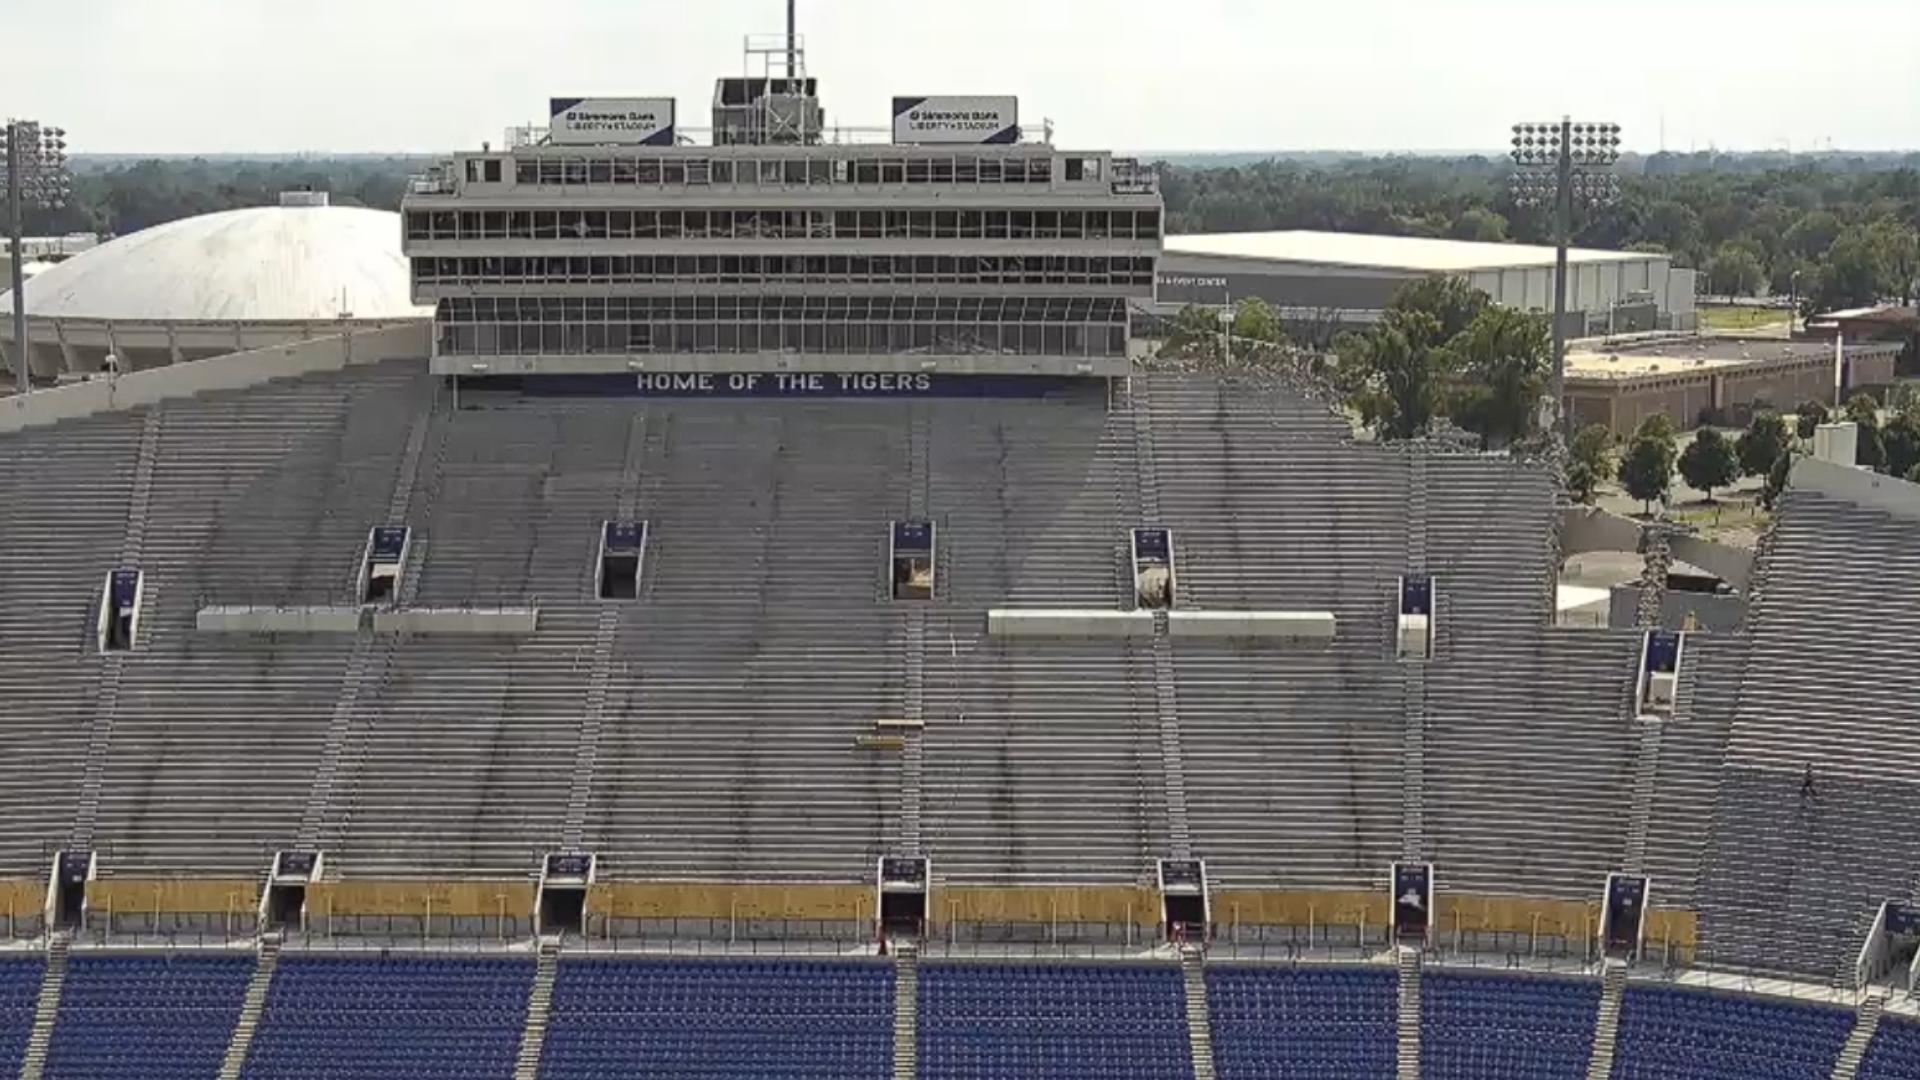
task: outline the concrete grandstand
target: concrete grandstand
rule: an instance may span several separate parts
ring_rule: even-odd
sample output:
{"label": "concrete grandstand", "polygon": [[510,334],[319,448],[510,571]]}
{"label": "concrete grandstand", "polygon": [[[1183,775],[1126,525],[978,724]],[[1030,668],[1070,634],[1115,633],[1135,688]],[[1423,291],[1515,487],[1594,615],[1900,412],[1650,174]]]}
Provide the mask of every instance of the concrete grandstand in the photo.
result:
{"label": "concrete grandstand", "polygon": [[[1153,178],[1118,158],[1041,143],[822,145],[806,127],[817,88],[793,73],[716,91],[716,110],[767,110],[711,145],[553,142],[458,155],[417,186],[405,235],[434,320],[222,356],[29,395],[0,417],[0,897],[0,1066],[31,1076],[1228,1078],[1911,1077],[1919,1066],[1914,747],[1897,736],[1915,681],[1888,661],[1911,635],[1920,493],[1903,482],[1803,462],[1754,566],[1746,624],[1711,635],[1555,626],[1562,501],[1553,461],[1364,440],[1310,380],[1145,371],[1120,311],[1140,302],[1160,244]],[[1676,543],[1647,529],[1650,612]]]}

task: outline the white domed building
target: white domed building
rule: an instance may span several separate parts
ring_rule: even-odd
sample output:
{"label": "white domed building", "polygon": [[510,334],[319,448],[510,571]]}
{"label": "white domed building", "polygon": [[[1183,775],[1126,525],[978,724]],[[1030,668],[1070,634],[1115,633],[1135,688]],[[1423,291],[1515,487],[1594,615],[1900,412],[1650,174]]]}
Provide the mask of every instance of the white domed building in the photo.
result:
{"label": "white domed building", "polygon": [[[294,192],[282,196],[280,205],[214,213],[167,223],[122,237],[43,270],[25,284],[28,352],[36,381],[100,372],[111,354],[123,373],[334,335],[427,324],[433,310],[411,302],[408,262],[401,252],[401,216],[387,211],[331,206],[325,194]],[[10,294],[0,293],[0,344],[9,372],[15,370]]]}

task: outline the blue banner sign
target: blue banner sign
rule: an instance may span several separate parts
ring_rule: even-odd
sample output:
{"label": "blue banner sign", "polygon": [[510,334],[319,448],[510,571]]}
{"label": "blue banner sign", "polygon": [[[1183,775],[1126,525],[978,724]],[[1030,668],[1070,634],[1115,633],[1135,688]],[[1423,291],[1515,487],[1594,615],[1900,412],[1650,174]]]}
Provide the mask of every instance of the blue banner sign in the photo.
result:
{"label": "blue banner sign", "polygon": [[461,384],[486,389],[496,387],[542,396],[615,396],[685,398],[911,398],[915,397],[1032,398],[1067,392],[1094,382],[1092,377],[1058,376],[984,376],[948,373],[887,373],[665,372],[630,374],[557,374],[464,379]]}
{"label": "blue banner sign", "polygon": [[1167,530],[1158,528],[1136,528],[1133,533],[1136,558],[1146,562],[1164,565],[1170,562],[1170,538]]}
{"label": "blue banner sign", "polygon": [[375,528],[372,544],[372,555],[376,560],[395,561],[400,558],[405,548],[409,534],[408,526],[385,526]]}
{"label": "blue banner sign", "polygon": [[1401,602],[1401,615],[1432,615],[1432,579],[1428,577],[1408,577],[1403,580]]}
{"label": "blue banner sign", "polygon": [[645,523],[633,521],[608,521],[605,526],[604,537],[605,548],[609,552],[638,552],[643,545],[645,533]]}
{"label": "blue banner sign", "polygon": [[1650,673],[1672,674],[1677,670],[1678,660],[1682,638],[1680,632],[1656,630],[1648,632],[1646,651],[1646,670]]}
{"label": "blue banner sign", "polygon": [[930,523],[922,521],[903,521],[894,523],[893,545],[896,554],[924,553],[931,552],[933,547],[933,530]]}

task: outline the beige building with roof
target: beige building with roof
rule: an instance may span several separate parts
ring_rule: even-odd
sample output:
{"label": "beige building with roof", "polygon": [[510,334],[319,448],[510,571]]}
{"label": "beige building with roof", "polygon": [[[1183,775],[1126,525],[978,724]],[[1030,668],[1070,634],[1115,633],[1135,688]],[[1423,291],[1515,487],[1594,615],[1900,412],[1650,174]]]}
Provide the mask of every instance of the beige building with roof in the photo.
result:
{"label": "beige building with roof", "polygon": [[1758,409],[1790,411],[1809,399],[1835,404],[1856,390],[1883,387],[1891,382],[1898,343],[1848,344],[1838,371],[1832,343],[1757,339],[1664,336],[1631,340],[1573,342],[1567,355],[1566,406],[1575,428],[1598,423],[1623,436],[1630,435],[1645,418],[1662,412],[1683,429],[1695,426],[1708,415],[1720,423],[1744,425]]}

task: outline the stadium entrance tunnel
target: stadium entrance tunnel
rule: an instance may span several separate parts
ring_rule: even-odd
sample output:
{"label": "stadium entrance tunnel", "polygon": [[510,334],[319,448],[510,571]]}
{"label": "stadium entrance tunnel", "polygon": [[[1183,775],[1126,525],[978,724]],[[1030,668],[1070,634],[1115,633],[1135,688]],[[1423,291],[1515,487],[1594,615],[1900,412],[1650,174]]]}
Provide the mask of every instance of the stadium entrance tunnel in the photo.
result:
{"label": "stadium entrance tunnel", "polygon": [[586,929],[587,899],[594,875],[595,857],[587,853],[555,853],[548,855],[544,861],[536,907],[537,931],[543,935],[583,934]]}
{"label": "stadium entrance tunnel", "polygon": [[118,652],[131,650],[136,639],[144,590],[144,579],[141,571],[133,568],[119,568],[108,572],[102,591],[96,621],[97,646],[100,652]]}
{"label": "stadium entrance tunnel", "polygon": [[641,521],[606,521],[603,526],[600,555],[596,574],[597,595],[600,600],[638,600],[648,523]]}
{"label": "stadium entrance tunnel", "polygon": [[1159,861],[1158,870],[1161,897],[1163,935],[1168,941],[1206,940],[1210,923],[1209,901],[1204,860],[1167,859]]}
{"label": "stadium entrance tunnel", "polygon": [[893,521],[889,527],[889,560],[892,598],[897,601],[924,601],[933,599],[936,590],[935,571],[935,525],[929,521]]}
{"label": "stadium entrance tunnel", "polygon": [[47,898],[46,922],[51,929],[78,930],[83,926],[86,913],[88,887],[95,875],[95,860],[93,852],[82,850],[62,850],[55,855]]}
{"label": "stadium entrance tunnel", "polygon": [[322,861],[320,853],[301,851],[282,851],[276,853],[262,900],[260,916],[263,928],[270,931],[303,926],[309,886],[318,880]]}
{"label": "stadium entrance tunnel", "polygon": [[915,856],[887,856],[881,858],[878,871],[878,922],[884,940],[899,937],[918,938],[923,936],[927,923],[929,875],[928,859]]}

